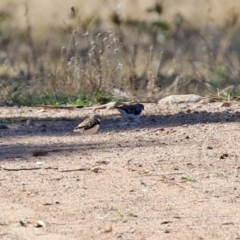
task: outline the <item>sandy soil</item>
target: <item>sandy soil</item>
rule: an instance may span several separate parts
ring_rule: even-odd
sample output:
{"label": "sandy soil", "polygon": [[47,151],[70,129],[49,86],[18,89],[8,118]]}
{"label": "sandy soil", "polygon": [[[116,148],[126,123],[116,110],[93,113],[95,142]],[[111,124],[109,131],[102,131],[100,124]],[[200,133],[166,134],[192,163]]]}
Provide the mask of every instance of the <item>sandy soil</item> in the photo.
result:
{"label": "sandy soil", "polygon": [[[30,107],[1,107],[0,124],[0,238],[13,240],[32,239],[179,239],[240,239],[240,140],[239,122],[240,116],[240,107],[238,102],[225,103],[207,103],[185,104],[162,107],[152,104],[146,104],[145,111],[139,122],[126,123],[115,110],[101,110],[97,112],[104,117],[99,133],[92,137],[70,132],[86,115],[92,113],[87,110],[45,109]],[[39,220],[44,221],[45,227],[35,227]]]}

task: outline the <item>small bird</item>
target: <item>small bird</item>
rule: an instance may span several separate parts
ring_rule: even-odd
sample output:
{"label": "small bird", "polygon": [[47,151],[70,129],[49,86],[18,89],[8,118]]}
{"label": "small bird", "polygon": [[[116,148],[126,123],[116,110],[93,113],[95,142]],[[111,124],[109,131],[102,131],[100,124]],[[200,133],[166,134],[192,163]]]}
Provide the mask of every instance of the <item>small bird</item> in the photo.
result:
{"label": "small bird", "polygon": [[139,117],[141,113],[144,109],[144,105],[139,103],[131,105],[125,105],[118,107],[116,107],[120,113],[123,118],[127,120],[133,120]]}
{"label": "small bird", "polygon": [[91,116],[87,118],[76,127],[74,128],[74,132],[79,131],[83,132],[88,135],[97,133],[98,130],[100,126],[100,123],[102,119],[99,115],[91,115]]}

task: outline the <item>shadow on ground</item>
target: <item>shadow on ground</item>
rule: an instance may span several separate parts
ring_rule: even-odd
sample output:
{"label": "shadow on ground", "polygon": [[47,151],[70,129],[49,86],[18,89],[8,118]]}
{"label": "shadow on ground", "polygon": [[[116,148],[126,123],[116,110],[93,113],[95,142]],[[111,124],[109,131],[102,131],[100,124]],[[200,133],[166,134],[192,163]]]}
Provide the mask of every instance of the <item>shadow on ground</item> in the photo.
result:
{"label": "shadow on ground", "polygon": [[[218,112],[213,112],[199,111],[201,112],[189,113],[182,113],[163,115],[142,115],[138,121],[128,122],[121,118],[117,115],[110,115],[105,117],[101,125],[100,132],[123,131],[129,131],[154,128],[165,128],[170,127],[181,126],[187,124],[189,125],[224,122],[238,122],[240,119],[240,112],[230,112],[226,111]],[[33,117],[31,118],[27,117],[15,118],[6,118],[0,117],[0,122],[3,122],[0,125],[0,137],[13,136],[59,136],[63,135],[70,134],[75,126],[80,123],[84,119],[76,118],[50,118],[50,117],[38,119]]]}
{"label": "shadow on ground", "polygon": [[121,149],[125,151],[127,149],[137,148],[151,146],[155,144],[159,146],[164,146],[167,144],[152,139],[148,139],[136,138],[128,140],[126,137],[122,138],[120,137],[118,141],[110,141],[108,137],[104,140],[98,141],[93,142],[85,141],[84,137],[80,139],[78,135],[73,135],[71,141],[66,142],[63,136],[58,136],[58,142],[46,142],[46,139],[44,140],[39,139],[38,143],[22,143],[2,144],[1,146],[0,163],[2,159],[3,160],[24,160],[30,156],[34,157],[34,153],[37,154],[35,157],[50,156],[54,156],[59,155],[63,156],[68,155],[72,153],[79,153],[79,156],[89,155],[88,154],[89,151],[99,150],[104,152],[108,151],[112,153],[116,149]]}
{"label": "shadow on ground", "polygon": [[[138,122],[127,122],[117,115],[113,115],[105,116],[101,127],[99,140],[94,136],[94,142],[92,143],[82,141],[81,136],[77,133],[72,133],[72,129],[80,122],[84,119],[76,118],[45,118],[41,119],[33,118],[7,118],[0,117],[3,127],[5,124],[6,128],[0,129],[0,159],[9,159],[15,157],[22,157],[32,155],[33,152],[39,149],[42,151],[46,151],[52,155],[65,152],[83,152],[90,149],[113,148],[125,148],[129,147],[129,143],[133,147],[152,145],[157,143],[156,142],[146,141],[139,144],[136,139],[121,138],[113,143],[110,140],[102,141],[102,134],[114,132],[140,131],[145,129],[150,130],[152,129],[174,127],[176,126],[200,124],[224,122],[238,122],[240,114],[239,112],[231,113],[227,111],[217,112],[211,112],[201,111],[203,112],[189,113],[181,113],[165,115],[142,115]],[[46,136],[58,138],[58,142],[44,142],[46,138],[41,139],[41,137],[46,137]],[[30,139],[26,144],[24,137],[40,137],[32,144]],[[24,139],[17,143],[14,141],[14,137]],[[65,141],[65,137],[69,137],[69,135],[73,137],[71,141]],[[147,135],[143,135],[142,139],[147,138]],[[161,145],[162,143],[159,142],[156,144]]]}

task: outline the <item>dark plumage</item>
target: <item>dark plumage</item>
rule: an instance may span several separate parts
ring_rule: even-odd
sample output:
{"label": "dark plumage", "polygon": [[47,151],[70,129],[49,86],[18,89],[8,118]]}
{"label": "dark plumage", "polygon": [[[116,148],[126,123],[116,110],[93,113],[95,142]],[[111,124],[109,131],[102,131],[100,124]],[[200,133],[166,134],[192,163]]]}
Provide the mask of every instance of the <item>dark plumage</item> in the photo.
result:
{"label": "dark plumage", "polygon": [[118,107],[116,107],[121,114],[124,119],[131,120],[138,118],[143,110],[144,110],[144,105],[139,103],[131,105],[125,105]]}

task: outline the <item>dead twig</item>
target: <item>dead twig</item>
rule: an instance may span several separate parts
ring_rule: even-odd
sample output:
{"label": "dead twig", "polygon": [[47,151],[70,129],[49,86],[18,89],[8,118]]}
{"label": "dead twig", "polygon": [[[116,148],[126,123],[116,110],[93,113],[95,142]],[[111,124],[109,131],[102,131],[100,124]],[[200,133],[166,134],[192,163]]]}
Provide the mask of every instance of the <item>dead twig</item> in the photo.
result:
{"label": "dead twig", "polygon": [[24,168],[6,168],[2,167],[2,170],[9,171],[25,171],[38,170],[42,169],[46,170],[51,169],[56,170],[59,168],[55,167],[54,168],[52,167],[48,167],[44,168],[40,167]]}
{"label": "dead twig", "polygon": [[153,130],[142,133],[141,135],[143,135],[155,132],[159,131],[163,131],[165,129],[162,127],[158,128],[157,128]]}
{"label": "dead twig", "polygon": [[39,167],[34,167],[32,168],[2,168],[2,170],[9,171],[23,171],[34,170],[38,170],[43,168]]}
{"label": "dead twig", "polygon": [[68,172],[81,171],[89,171],[92,169],[90,168],[79,168],[77,169],[72,169],[62,170],[59,172]]}
{"label": "dead twig", "polygon": [[93,111],[100,109],[113,109],[121,105],[126,105],[130,103],[128,102],[111,102],[109,103],[97,106],[89,107],[85,107],[81,110],[95,110]]}

